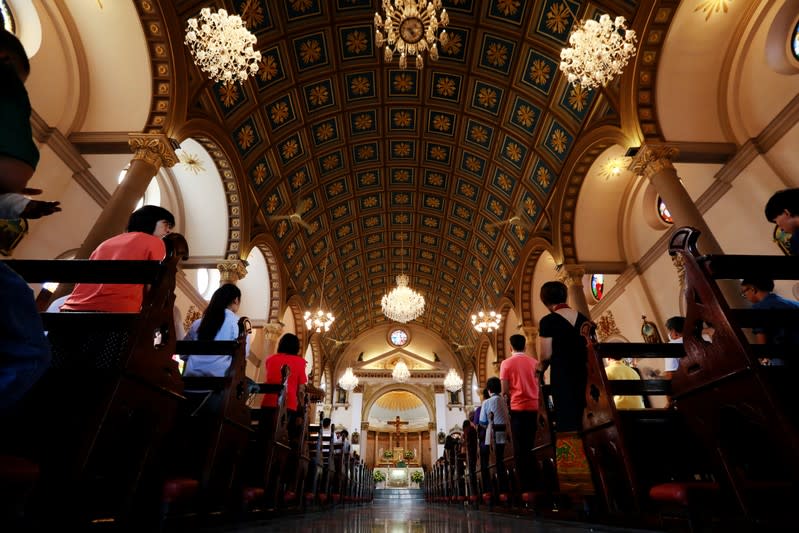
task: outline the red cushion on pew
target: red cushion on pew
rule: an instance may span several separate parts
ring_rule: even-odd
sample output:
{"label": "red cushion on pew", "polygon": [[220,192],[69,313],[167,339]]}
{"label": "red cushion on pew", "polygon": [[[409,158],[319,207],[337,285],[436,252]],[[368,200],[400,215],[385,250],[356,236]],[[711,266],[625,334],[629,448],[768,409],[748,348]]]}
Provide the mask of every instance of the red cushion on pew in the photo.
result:
{"label": "red cushion on pew", "polygon": [[242,499],[244,503],[250,503],[261,499],[264,497],[265,491],[262,487],[245,487],[242,491]]}
{"label": "red cushion on pew", "polygon": [[509,500],[509,495],[506,493],[500,493],[498,497],[499,501],[505,503]]}
{"label": "red cushion on pew", "polygon": [[0,483],[4,484],[24,482],[25,483],[31,483],[37,481],[40,475],[40,468],[38,464],[22,457],[6,455],[0,455]]}
{"label": "red cushion on pew", "polygon": [[492,495],[491,492],[486,492],[482,494],[483,503],[488,504],[490,503],[492,499]]}
{"label": "red cushion on pew", "polygon": [[318,496],[319,501],[324,504],[325,503],[326,503],[328,499],[328,495],[325,493],[320,493]]}
{"label": "red cushion on pew", "polygon": [[283,498],[285,503],[286,502],[290,502],[294,501],[297,497],[297,494],[293,491],[286,491]]}
{"label": "red cushion on pew", "polygon": [[478,500],[478,496],[476,495],[470,495],[469,497],[469,501],[472,503],[477,502]]}
{"label": "red cushion on pew", "polygon": [[700,482],[675,482],[665,483],[653,486],[649,492],[649,497],[655,501],[676,503],[681,505],[688,506],[691,494],[698,492],[711,492],[720,490],[718,484],[714,482]]}
{"label": "red cushion on pew", "polygon": [[306,501],[313,501],[315,496],[313,492],[306,492],[304,496]]}
{"label": "red cushion on pew", "polygon": [[162,490],[162,503],[171,503],[189,498],[195,495],[199,487],[199,480],[188,478],[176,478],[165,481]]}

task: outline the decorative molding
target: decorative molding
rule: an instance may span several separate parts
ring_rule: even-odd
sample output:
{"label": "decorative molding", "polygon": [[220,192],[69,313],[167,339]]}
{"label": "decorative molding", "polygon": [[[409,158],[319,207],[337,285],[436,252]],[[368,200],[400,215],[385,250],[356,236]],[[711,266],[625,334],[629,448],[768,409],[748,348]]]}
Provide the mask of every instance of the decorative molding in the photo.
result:
{"label": "decorative molding", "polygon": [[584,265],[565,264],[558,274],[558,279],[568,287],[583,287],[583,278],[587,272],[583,266]]}
{"label": "decorative molding", "polygon": [[128,132],[74,132],[69,135],[68,139],[80,154],[129,154],[130,150],[128,140]]}
{"label": "decorative molding", "polygon": [[628,169],[636,175],[642,176],[650,181],[655,174],[665,170],[670,170],[676,173],[675,169],[672,162],[677,158],[679,151],[677,147],[673,145],[665,143],[649,143],[640,147],[630,164]]}
{"label": "decorative molding", "polygon": [[737,152],[737,146],[733,143],[697,142],[669,141],[668,145],[678,149],[678,155],[675,157],[674,162],[682,163],[705,164],[725,164],[736,156]]}
{"label": "decorative molding", "polygon": [[[371,379],[393,379],[392,375],[390,371],[376,370],[366,370],[360,369],[355,372],[355,374],[358,378]],[[410,379],[414,381],[426,379],[443,380],[446,375],[446,373],[442,371],[425,371],[413,370]]]}
{"label": "decorative molding", "polygon": [[[56,128],[49,126],[46,122],[34,109],[31,115],[31,122],[34,135],[37,141],[48,146],[73,172],[72,179],[101,207],[105,206],[110,199],[111,195],[93,174],[89,170],[90,166],[70,141]],[[126,153],[130,152],[126,146]]]}
{"label": "decorative molding", "polygon": [[158,133],[128,133],[130,149],[134,152],[133,160],[142,160],[156,168],[156,171],[162,167],[171,167],[178,163],[179,161],[171,141],[166,135]]}
{"label": "decorative molding", "polygon": [[594,262],[580,262],[586,274],[621,274],[628,266],[625,262],[619,261],[598,261]]}
{"label": "decorative molding", "polygon": [[236,283],[240,280],[245,278],[247,274],[246,263],[242,260],[237,259],[233,260],[226,260],[219,263],[216,266],[220,273],[220,283]]}
{"label": "decorative molding", "polygon": [[605,342],[610,337],[614,335],[621,335],[621,331],[616,324],[615,319],[611,310],[606,311],[608,312],[602,314],[596,321],[596,332],[599,342]]}

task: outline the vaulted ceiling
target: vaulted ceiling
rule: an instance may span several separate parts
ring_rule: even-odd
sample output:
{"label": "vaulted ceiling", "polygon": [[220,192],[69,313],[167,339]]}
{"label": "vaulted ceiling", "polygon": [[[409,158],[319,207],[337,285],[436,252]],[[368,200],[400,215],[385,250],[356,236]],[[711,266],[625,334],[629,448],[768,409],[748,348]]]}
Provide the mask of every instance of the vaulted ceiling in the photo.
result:
{"label": "vaulted ceiling", "polygon": [[[443,0],[450,17],[448,45],[440,47],[440,59],[419,71],[385,62],[374,41],[373,13],[381,9],[379,0],[218,0],[209,4],[239,13],[256,37],[263,57],[259,73],[240,86],[208,83],[182,47],[188,71],[175,76],[190,86],[187,119],[205,119],[221,125],[241,160],[257,215],[249,222],[251,235],[267,232],[278,245],[291,289],[309,305],[318,305],[325,271],[324,298],[337,317],[336,337],[353,337],[384,321],[379,299],[395,285],[395,276],[405,270],[411,277],[410,286],[425,296],[428,308],[417,322],[441,335],[465,340],[472,333],[468,318],[485,300],[491,305],[504,295],[512,296],[511,281],[530,250],[524,247],[536,235],[552,242],[553,194],[564,181],[563,169],[580,137],[602,125],[619,125],[617,86],[594,92],[569,85],[558,69],[559,54],[575,21],[564,2],[582,19],[606,12],[634,19],[638,2],[631,0],[572,1],[568,0]],[[164,14],[180,29],[209,1],[178,0]],[[302,204],[308,229],[291,220],[270,218],[293,213]],[[518,215],[520,223],[491,226]],[[172,42],[178,53],[183,43]]]}

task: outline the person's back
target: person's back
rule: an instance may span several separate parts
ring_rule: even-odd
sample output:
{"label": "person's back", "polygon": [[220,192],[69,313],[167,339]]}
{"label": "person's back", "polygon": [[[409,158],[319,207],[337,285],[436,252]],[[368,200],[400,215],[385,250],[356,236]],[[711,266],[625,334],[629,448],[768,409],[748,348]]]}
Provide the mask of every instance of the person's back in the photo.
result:
{"label": "person's back", "polygon": [[[641,380],[640,375],[633,368],[629,366],[627,361],[617,360],[609,360],[605,370],[607,376],[609,380]],[[617,409],[627,410],[634,409],[642,409],[645,407],[643,397],[639,395],[614,395],[613,399]]]}
{"label": "person's back", "polygon": [[[109,238],[98,246],[90,256],[90,260],[163,260],[166,251],[162,237],[169,233],[175,223],[174,216],[166,209],[156,206],[143,206],[131,215],[126,233]],[[133,312],[140,312],[145,286],[137,284],[101,284],[79,283],[74,288],[70,296],[61,309],[67,311]]]}
{"label": "person's back", "polygon": [[[288,333],[282,336],[278,345],[278,352],[268,357],[265,362],[266,375],[265,379],[266,383],[277,384],[282,382],[281,370],[284,365],[288,365],[289,373],[285,395],[285,405],[291,416],[295,415],[300,405],[298,398],[304,394],[307,377],[305,373],[305,360],[299,356],[300,344],[296,335]],[[263,396],[262,407],[277,407],[277,394],[267,394]]]}

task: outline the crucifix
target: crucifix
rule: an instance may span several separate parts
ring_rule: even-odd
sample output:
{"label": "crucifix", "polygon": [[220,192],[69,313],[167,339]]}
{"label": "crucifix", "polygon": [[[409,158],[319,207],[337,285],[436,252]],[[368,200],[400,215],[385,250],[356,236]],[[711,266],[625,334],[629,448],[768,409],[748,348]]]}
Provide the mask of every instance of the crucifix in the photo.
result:
{"label": "crucifix", "polygon": [[401,447],[400,440],[400,425],[406,425],[410,422],[400,420],[400,415],[396,415],[395,421],[388,423],[394,425],[396,429],[395,433],[396,437],[396,447]]}

